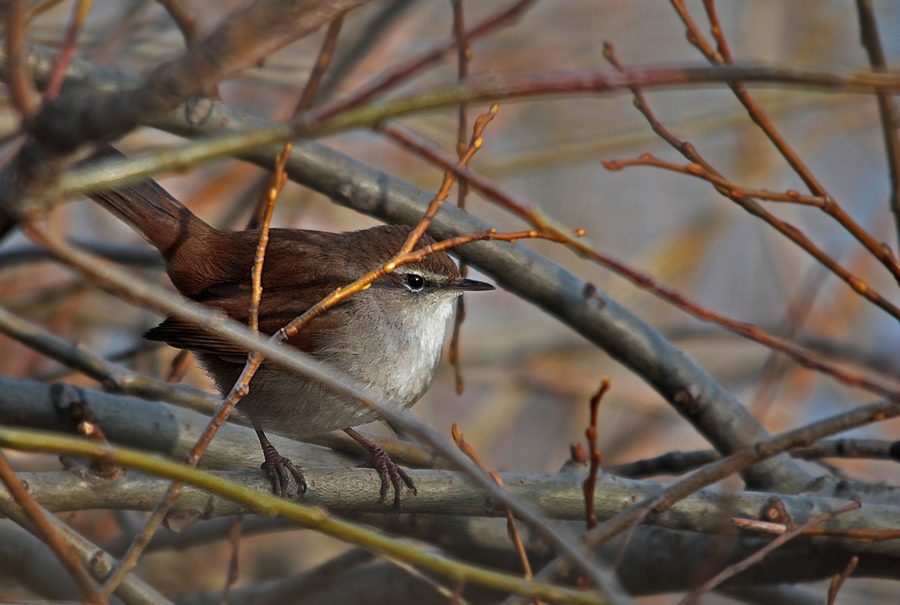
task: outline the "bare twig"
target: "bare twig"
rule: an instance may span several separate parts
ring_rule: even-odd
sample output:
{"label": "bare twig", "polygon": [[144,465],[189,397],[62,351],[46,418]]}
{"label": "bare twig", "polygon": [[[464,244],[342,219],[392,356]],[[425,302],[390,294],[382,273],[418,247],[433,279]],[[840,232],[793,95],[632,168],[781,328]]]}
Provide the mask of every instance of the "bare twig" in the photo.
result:
{"label": "bare twig", "polygon": [[[511,511],[507,508],[505,512],[507,520],[507,532],[514,545],[523,569],[523,575],[527,580],[533,577],[532,569],[519,531]],[[488,471],[473,448],[464,439],[455,422],[451,430],[454,441],[459,448],[486,474],[490,475],[494,480],[498,486],[503,487],[503,482],[500,476],[495,472]],[[535,605],[540,603],[536,601]]]}
{"label": "bare twig", "polygon": [[853,556],[845,569],[841,574],[835,575],[830,584],[828,592],[827,605],[834,605],[836,601],[837,595],[844,583],[854,571],[857,565],[859,560],[857,556]]}
{"label": "bare twig", "polygon": [[611,384],[609,378],[604,378],[600,388],[590,401],[590,422],[586,432],[590,462],[589,473],[583,484],[583,488],[586,512],[586,522],[588,531],[592,529],[598,524],[594,509],[594,501],[598,474],[602,460],[602,455],[597,445],[597,425],[599,413],[599,407],[603,397],[610,388]]}
{"label": "bare twig", "polygon": [[[866,543],[900,539],[900,530],[876,530],[849,528],[827,528],[813,527],[805,530],[802,534],[812,536],[824,536],[854,540]],[[746,530],[781,535],[795,527],[794,525],[740,518],[731,518],[731,524],[735,527]]]}
{"label": "bare twig", "polygon": [[224,588],[222,594],[221,605],[227,605],[229,593],[233,585],[237,582],[239,570],[239,551],[242,527],[243,527],[243,515],[238,515],[234,521],[229,532],[229,542],[231,546],[231,554],[229,560],[228,572]]}
{"label": "bare twig", "polygon": [[[635,100],[635,106],[645,117],[655,132],[697,166],[690,166],[684,169],[695,176],[708,175],[717,191],[729,198],[750,214],[763,220],[801,248],[845,282],[857,293],[900,320],[900,309],[857,277],[841,266],[796,227],[779,219],[762,207],[754,198],[743,195],[739,188],[735,189],[733,185],[721,185],[721,181],[729,182],[688,142],[680,140],[660,123],[650,108],[639,86],[629,86]],[[821,186],[814,187],[810,185],[813,194],[822,200],[821,209],[835,218],[849,231],[900,280],[900,267],[890,250],[878,242],[850,218]],[[604,42],[604,57],[622,74],[625,70],[617,60],[612,44]],[[682,19],[691,24],[689,37],[692,41],[699,40],[698,45],[704,49],[709,46],[685,12]],[[751,113],[754,119],[758,118],[760,124],[768,124],[767,134],[786,145],[765,116]],[[802,198],[795,192],[787,192],[781,201],[797,201]],[[796,158],[798,165],[790,164],[797,170],[806,170],[805,165]],[[619,169],[616,163],[603,164],[610,170]],[[796,157],[791,149],[786,147],[781,153]],[[684,8],[680,0],[673,0],[673,6]],[[807,170],[810,179],[809,183],[818,184]],[[748,103],[756,107],[747,95]],[[670,164],[670,169],[682,170]],[[717,56],[716,52],[709,47],[710,52]],[[807,204],[815,198],[807,198]],[[767,195],[765,199],[773,199]]]}
{"label": "bare twig", "polygon": [[[466,178],[472,187],[516,214],[544,232],[557,234],[561,241],[581,255],[591,259],[632,282],[635,286],[649,291],[663,300],[704,321],[712,322],[740,335],[787,355],[802,366],[825,373],[846,384],[862,388],[881,396],[892,397],[900,395],[900,386],[889,380],[865,376],[846,368],[836,366],[814,353],[785,339],[774,336],[755,325],[730,318],[706,308],[687,298],[679,292],[658,283],[649,276],[609,256],[599,252],[589,244],[567,234],[537,209],[524,204],[494,184],[467,169],[456,168],[446,154],[413,133],[392,123],[380,125],[379,129],[408,149],[412,150],[449,171],[454,171]],[[896,308],[890,303],[872,291],[858,278],[850,276],[858,288],[881,301],[889,308]],[[798,231],[790,226],[793,233]],[[900,308],[896,314],[900,318]]]}
{"label": "bare twig", "polygon": [[296,115],[312,107],[322,77],[331,62],[344,19],[344,14],[339,14],[330,24],[315,64],[311,72],[294,113]]}
{"label": "bare twig", "polygon": [[[344,15],[340,14],[330,24],[315,64],[292,115],[294,117],[311,107],[315,98],[316,92],[322,76],[330,63],[344,19]],[[276,159],[274,172],[270,180],[270,185],[265,191],[257,206],[256,211],[247,226],[248,229],[260,228],[266,221],[271,219],[274,203],[287,181],[284,169],[293,149],[293,142],[287,141],[280,155]],[[268,227],[263,227],[267,239]]]}
{"label": "bare twig", "polygon": [[[831,196],[781,134],[775,127],[762,107],[758,105],[741,81],[732,81],[728,83],[737,98],[745,108],[752,120],[766,135],[791,167],[804,182],[813,195],[825,198],[830,202],[821,209],[833,218],[849,232],[876,258],[890,271],[896,280],[900,283],[900,264],[889,247],[879,242],[867,231],[860,226]],[[688,30],[688,40],[698,48],[712,65],[724,65],[729,64],[718,51],[713,50],[690,17],[682,0],[670,0]],[[721,29],[717,27],[718,20],[713,0],[703,2],[720,45],[724,44],[729,56]],[[894,119],[895,137],[897,123]]]}
{"label": "bare twig", "polygon": [[[469,66],[472,51],[466,36],[464,21],[464,9],[463,0],[451,0],[454,15],[453,30],[457,45],[458,82],[464,83],[468,76]],[[448,356],[455,373],[455,387],[457,394],[462,394],[464,387],[464,380],[462,374],[460,350],[461,327],[466,318],[465,295],[456,298],[456,310]],[[460,102],[458,111],[457,150],[458,159],[461,161],[466,151],[466,139],[468,132],[468,105]],[[457,206],[461,209],[465,209],[468,192],[468,182],[461,178],[458,183]],[[462,277],[468,277],[468,267],[465,261],[461,259],[459,271]]]}
{"label": "bare twig", "polygon": [[[876,96],[884,135],[888,167],[891,180],[891,208],[894,214],[897,227],[898,237],[900,237],[900,135],[898,131],[900,127],[900,113],[894,98],[890,95],[879,92]],[[886,61],[881,43],[874,11],[871,0],[856,0],[859,18],[861,41],[867,52],[870,64],[874,70],[883,70],[887,68]]]}
{"label": "bare twig", "polygon": [[510,6],[489,16],[477,24],[460,39],[456,37],[433,49],[410,59],[382,74],[347,97],[329,106],[323,117],[330,117],[362,105],[376,97],[396,87],[424,69],[436,63],[463,40],[467,43],[491,33],[501,27],[515,23],[537,0],[519,0]]}
{"label": "bare twig", "polygon": [[8,69],[6,80],[10,90],[10,100],[12,105],[23,119],[27,119],[34,115],[37,109],[39,96],[24,58],[27,31],[28,13],[28,0],[13,0],[6,8],[7,12],[6,27],[6,45]]}
{"label": "bare twig", "polygon": [[[605,472],[622,477],[639,478],[661,475],[678,475],[688,472],[722,458],[721,454],[715,450],[684,451],[679,451],[667,453],[657,457],[606,467]],[[809,460],[817,460],[825,458],[851,458],[900,461],[900,442],[857,439],[820,440],[811,446],[793,449],[788,452],[794,457]]]}
{"label": "bare twig", "polygon": [[78,0],[73,11],[62,46],[53,67],[44,92],[44,101],[49,102],[56,98],[62,85],[66,69],[74,53],[77,37],[90,11],[92,0]]}
{"label": "bare twig", "polygon": [[198,33],[196,19],[192,13],[182,4],[181,0],[156,0],[162,5],[172,18],[180,31],[185,41],[185,45],[189,48],[196,44]]}
{"label": "bare twig", "polygon": [[805,531],[843,513],[858,509],[862,506],[861,502],[856,502],[836,511],[827,512],[804,524],[786,532],[749,557],[727,568],[697,588],[680,601],[678,605],[688,605],[696,602],[699,596],[711,590],[723,582],[760,561],[768,554],[786,542],[800,535]]}

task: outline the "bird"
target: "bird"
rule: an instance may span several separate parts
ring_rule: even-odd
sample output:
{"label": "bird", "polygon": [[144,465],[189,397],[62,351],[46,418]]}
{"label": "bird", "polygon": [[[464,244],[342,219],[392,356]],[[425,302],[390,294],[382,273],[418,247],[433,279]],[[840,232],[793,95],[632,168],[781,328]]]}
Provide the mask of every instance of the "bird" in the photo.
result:
{"label": "bird", "polygon": [[[453,259],[444,250],[425,256],[418,262],[401,265],[327,310],[287,340],[287,344],[337,368],[404,410],[419,400],[431,384],[440,361],[447,328],[456,300],[463,292],[494,290],[490,284],[462,277]],[[220,231],[199,218],[151,178],[87,194],[93,200],[123,220],[160,252],[173,285],[184,297],[227,314],[231,319],[248,324],[252,286],[251,277],[260,230]],[[254,425],[263,452],[265,468],[275,494],[288,497],[291,476],[301,496],[308,487],[300,467],[278,453],[266,437],[265,430],[300,438],[342,429],[369,452],[381,479],[379,503],[384,502],[390,485],[394,492],[394,506],[400,509],[403,483],[415,494],[415,482],[382,448],[352,428],[378,419],[377,412],[308,378],[264,362],[249,384],[249,393],[238,402],[236,409]],[[381,225],[367,229],[336,233],[299,229],[271,228],[262,273],[262,294],[259,306],[259,331],[270,336],[335,290],[386,264],[402,247],[412,229],[403,225]],[[247,361],[247,351],[184,320],[170,316],[144,336],[194,353],[223,396],[230,391]],[[87,161],[120,154],[110,146]],[[435,242],[426,234],[418,241],[417,250]]]}

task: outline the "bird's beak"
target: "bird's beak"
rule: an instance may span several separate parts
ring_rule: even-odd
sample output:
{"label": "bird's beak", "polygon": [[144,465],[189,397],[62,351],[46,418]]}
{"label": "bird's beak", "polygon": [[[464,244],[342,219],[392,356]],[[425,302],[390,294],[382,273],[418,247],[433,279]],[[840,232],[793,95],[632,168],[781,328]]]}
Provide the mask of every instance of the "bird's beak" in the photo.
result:
{"label": "bird's beak", "polygon": [[448,284],[449,289],[461,291],[487,291],[496,289],[493,285],[480,281],[464,278],[460,278]]}

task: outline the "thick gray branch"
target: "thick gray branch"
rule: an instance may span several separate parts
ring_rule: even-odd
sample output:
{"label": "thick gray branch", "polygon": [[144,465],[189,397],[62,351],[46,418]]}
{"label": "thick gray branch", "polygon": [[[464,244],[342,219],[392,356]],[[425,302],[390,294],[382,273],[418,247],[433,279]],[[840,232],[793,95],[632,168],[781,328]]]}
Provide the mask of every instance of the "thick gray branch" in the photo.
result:
{"label": "thick gray branch", "polygon": [[[168,485],[167,481],[128,470],[122,479],[106,480],[93,477],[84,469],[69,471],[20,474],[38,501],[49,510],[56,512],[72,510],[105,509],[149,510]],[[754,492],[728,492],[716,489],[704,489],[686,498],[664,513],[649,517],[646,523],[672,529],[715,534],[723,531],[723,519],[735,517],[762,521],[773,494]],[[412,514],[493,517],[504,516],[503,510],[459,472],[432,470],[409,470],[418,487],[418,495],[404,499],[404,512]],[[338,515],[373,513],[391,514],[391,508],[377,502],[381,482],[376,471],[369,469],[313,469],[306,474],[311,487],[301,502],[322,507]],[[512,473],[500,474],[512,496],[541,509],[547,517],[569,520],[584,519],[582,487],[585,473],[565,472],[552,475]],[[595,510],[598,520],[608,519],[629,505],[658,493],[665,486],[656,482],[627,480],[601,474],[597,484]],[[178,523],[250,512],[235,502],[186,486],[171,515]],[[900,528],[900,507],[886,505],[866,505],[860,510],[837,517],[823,526],[844,529],[889,530]],[[801,524],[826,511],[836,510],[848,504],[848,500],[810,496],[778,496],[795,524]],[[866,544],[833,538],[832,543],[863,552],[900,556],[900,539]],[[268,491],[271,485],[263,471],[220,472],[223,478],[258,491]]]}
{"label": "thick gray branch", "polygon": [[[201,435],[208,421],[207,417],[193,411],[160,403],[109,394],[70,386],[90,408],[98,425],[110,441],[131,447],[157,452],[179,458],[187,453]],[[52,393],[52,385],[9,378],[0,376],[0,424],[13,425],[72,433],[73,428],[66,420],[67,397],[61,400]],[[221,428],[200,460],[200,468],[227,469],[259,469],[264,459],[255,432],[249,428],[229,423]],[[331,468],[351,466],[357,462],[355,458],[327,449],[272,435],[270,440],[282,454],[306,466]]]}

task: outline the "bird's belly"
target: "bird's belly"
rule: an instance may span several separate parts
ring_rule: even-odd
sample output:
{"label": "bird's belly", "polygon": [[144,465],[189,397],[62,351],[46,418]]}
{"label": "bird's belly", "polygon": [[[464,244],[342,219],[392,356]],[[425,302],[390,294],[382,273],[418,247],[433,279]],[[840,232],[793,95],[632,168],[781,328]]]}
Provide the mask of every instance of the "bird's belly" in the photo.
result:
{"label": "bird's belly", "polygon": [[[368,423],[380,418],[378,413],[357,400],[340,395],[317,383],[264,362],[251,382],[249,392],[238,404],[238,410],[258,427],[288,436],[305,437]],[[400,355],[379,363],[356,367],[351,363],[339,368],[401,409],[409,408],[424,394],[431,382],[440,358],[440,350],[429,359],[415,356]],[[226,394],[232,387],[242,368],[237,364],[226,362],[215,356],[200,354],[200,361],[215,380],[221,393]]]}

